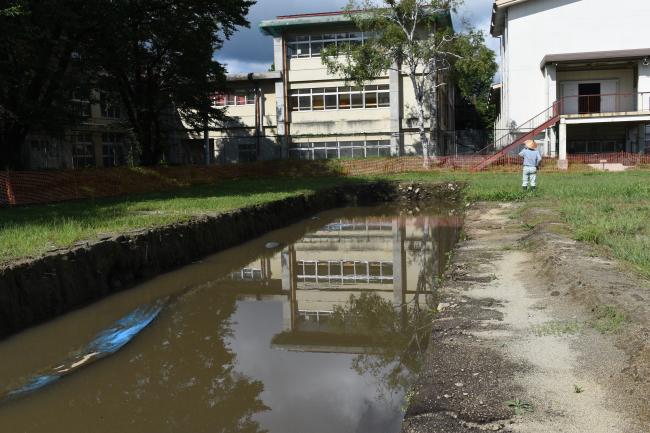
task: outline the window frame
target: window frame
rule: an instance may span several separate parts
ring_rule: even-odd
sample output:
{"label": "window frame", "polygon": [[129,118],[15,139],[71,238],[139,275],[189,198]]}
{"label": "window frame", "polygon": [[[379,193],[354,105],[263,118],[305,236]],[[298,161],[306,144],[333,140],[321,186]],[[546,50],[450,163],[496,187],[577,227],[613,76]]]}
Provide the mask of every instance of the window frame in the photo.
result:
{"label": "window frame", "polygon": [[[288,95],[291,111],[327,111],[371,109],[381,109],[390,107],[390,90],[388,84],[375,84],[365,86],[361,88],[346,86],[310,88],[308,89],[294,89],[290,90]],[[330,103],[333,95],[336,99],[336,109],[333,104],[328,104],[327,100],[329,96]],[[322,100],[323,104],[314,107],[315,96],[318,100]],[[368,100],[372,101],[374,97],[374,104],[367,104]]]}

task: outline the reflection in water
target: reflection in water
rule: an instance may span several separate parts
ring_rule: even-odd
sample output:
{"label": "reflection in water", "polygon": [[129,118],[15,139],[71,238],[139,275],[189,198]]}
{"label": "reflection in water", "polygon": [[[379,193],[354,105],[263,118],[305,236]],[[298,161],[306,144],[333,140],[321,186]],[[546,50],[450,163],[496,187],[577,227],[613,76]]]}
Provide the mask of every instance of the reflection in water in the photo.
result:
{"label": "reflection in water", "polygon": [[[260,258],[248,263],[238,257],[250,257],[245,245],[206,261],[205,267],[214,266],[216,270],[199,282],[191,267],[171,273],[166,281],[177,287],[173,300],[165,306],[156,319],[117,353],[28,396],[0,405],[0,424],[9,431],[178,432],[262,432],[300,433],[400,431],[402,398],[419,370],[420,352],[426,348],[431,317],[428,302],[459,230],[459,220],[444,215],[392,216],[385,209],[349,209],[321,214],[322,227],[297,240],[275,238],[287,245],[273,250],[259,249]],[[3,363],[0,359],[0,379],[4,384]],[[185,281],[194,281],[187,289],[181,284]],[[39,348],[25,347],[26,353]]]}

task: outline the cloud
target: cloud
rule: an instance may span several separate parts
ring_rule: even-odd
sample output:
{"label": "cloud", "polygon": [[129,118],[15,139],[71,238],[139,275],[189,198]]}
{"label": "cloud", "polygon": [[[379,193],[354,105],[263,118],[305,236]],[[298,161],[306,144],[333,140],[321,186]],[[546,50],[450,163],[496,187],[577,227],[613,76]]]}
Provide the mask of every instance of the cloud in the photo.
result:
{"label": "cloud", "polygon": [[[250,28],[243,28],[233,35],[232,39],[226,42],[223,48],[214,56],[220,61],[227,64],[230,73],[266,71],[273,60],[273,51],[271,38],[262,34],[258,27],[260,21],[274,18],[279,15],[333,11],[340,10],[347,5],[348,0],[258,0],[249,13]],[[454,26],[459,30],[466,21],[477,29],[484,30],[487,35],[486,42],[489,47],[498,52],[499,41],[489,36],[489,29],[493,0],[466,0],[454,16]]]}
{"label": "cloud", "polygon": [[219,59],[222,63],[226,64],[227,72],[231,74],[237,73],[258,72],[263,72],[268,71],[273,61],[263,62],[252,61],[237,59],[221,58],[223,59]]}

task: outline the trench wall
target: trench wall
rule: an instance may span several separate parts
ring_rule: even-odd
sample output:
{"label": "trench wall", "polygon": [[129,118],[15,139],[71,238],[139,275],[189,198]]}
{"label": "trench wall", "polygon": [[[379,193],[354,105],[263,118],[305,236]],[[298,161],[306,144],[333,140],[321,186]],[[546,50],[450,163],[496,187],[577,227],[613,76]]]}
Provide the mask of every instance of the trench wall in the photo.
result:
{"label": "trench wall", "polygon": [[224,213],[199,217],[186,222],[114,236],[83,244],[65,251],[50,254],[0,269],[0,338],[4,337],[134,285],[153,276],[190,263],[208,255],[237,245],[270,231],[298,221],[319,211],[349,205],[362,205],[390,201],[460,197],[460,188],[450,184],[405,186],[387,181],[342,186]]}

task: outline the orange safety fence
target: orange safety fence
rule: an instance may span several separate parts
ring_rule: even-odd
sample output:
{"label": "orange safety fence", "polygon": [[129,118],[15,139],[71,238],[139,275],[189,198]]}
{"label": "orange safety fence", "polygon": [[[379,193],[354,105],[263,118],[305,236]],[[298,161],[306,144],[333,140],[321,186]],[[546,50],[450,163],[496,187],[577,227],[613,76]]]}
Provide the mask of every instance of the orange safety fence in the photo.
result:
{"label": "orange safety fence", "polygon": [[328,176],[339,174],[332,165],[325,162],[279,161],[249,163],[217,166],[195,166],[95,168],[76,170],[8,171],[0,171],[0,206],[32,204],[148,193],[171,190],[194,185],[209,184],[224,180],[240,178],[302,177]]}
{"label": "orange safety fence", "polygon": [[[441,170],[460,170],[469,171],[490,155],[458,155],[433,158],[428,166],[424,166],[422,157],[414,156],[360,159],[304,161],[285,160],[210,166],[137,167],[133,168],[123,167],[105,169],[97,168],[78,170],[9,171],[0,172],[0,206],[45,203],[166,191],[193,185],[209,184],[228,179],[246,178],[298,177],[373,175]],[[650,155],[620,152],[614,153],[568,155],[569,171],[591,170],[588,164],[619,163],[628,166],[650,165]],[[486,170],[513,172],[520,170],[521,160],[517,155],[504,155]],[[543,171],[558,171],[557,159],[545,158],[542,165]]]}

